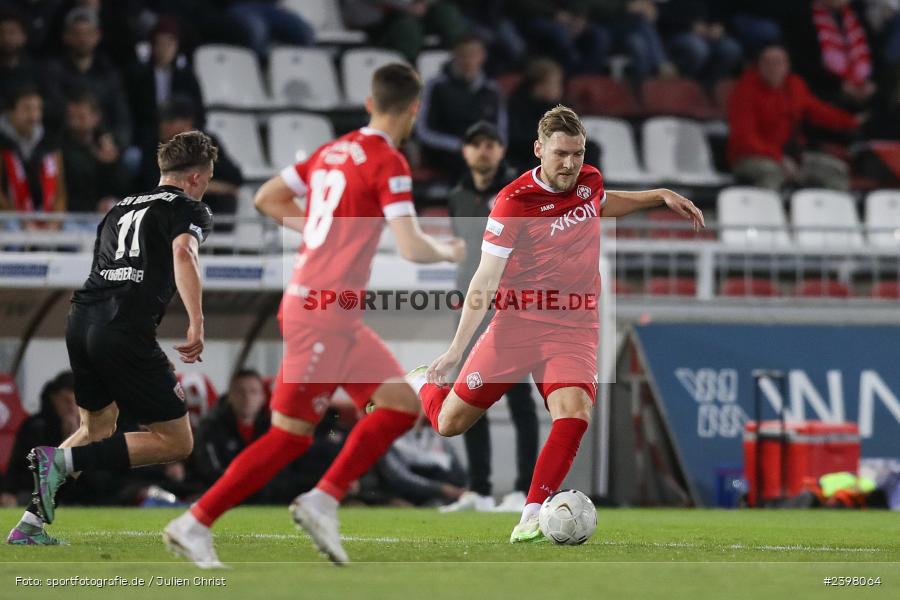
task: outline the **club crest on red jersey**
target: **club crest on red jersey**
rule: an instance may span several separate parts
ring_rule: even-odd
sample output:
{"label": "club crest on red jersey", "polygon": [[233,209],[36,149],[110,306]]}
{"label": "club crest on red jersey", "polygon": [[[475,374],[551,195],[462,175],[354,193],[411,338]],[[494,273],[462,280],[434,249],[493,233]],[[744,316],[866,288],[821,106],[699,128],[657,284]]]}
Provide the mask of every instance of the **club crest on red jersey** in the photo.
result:
{"label": "club crest on red jersey", "polygon": [[583,200],[587,200],[591,195],[592,192],[589,186],[583,185],[578,185],[576,192],[576,194],[579,198]]}
{"label": "club crest on red jersey", "polygon": [[473,390],[482,387],[483,381],[480,373],[476,371],[471,373],[467,375],[466,380],[467,385],[468,389]]}

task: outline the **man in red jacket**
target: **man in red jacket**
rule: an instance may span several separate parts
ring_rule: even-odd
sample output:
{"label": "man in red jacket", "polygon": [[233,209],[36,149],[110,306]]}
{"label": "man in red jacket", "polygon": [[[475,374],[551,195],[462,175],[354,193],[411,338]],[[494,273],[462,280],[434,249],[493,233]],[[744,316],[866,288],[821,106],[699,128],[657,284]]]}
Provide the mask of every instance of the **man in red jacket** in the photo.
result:
{"label": "man in red jacket", "polygon": [[731,97],[729,108],[730,137],[728,143],[728,157],[736,177],[740,182],[778,190],[787,182],[843,190],[849,187],[849,170],[847,164],[832,155],[804,150],[801,127],[806,122],[819,127],[837,130],[853,130],[861,124],[861,118],[824,103],[812,95],[804,81],[798,76],[791,73],[789,57],[781,46],[769,46],[762,51],[756,65],[747,69],[738,82]]}

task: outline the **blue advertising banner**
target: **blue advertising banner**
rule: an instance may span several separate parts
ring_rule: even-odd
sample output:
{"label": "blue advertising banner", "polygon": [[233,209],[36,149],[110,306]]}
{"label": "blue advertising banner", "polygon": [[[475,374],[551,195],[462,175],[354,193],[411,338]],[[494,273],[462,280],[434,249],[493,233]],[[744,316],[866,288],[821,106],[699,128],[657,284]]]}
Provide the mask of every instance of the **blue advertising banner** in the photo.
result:
{"label": "blue advertising banner", "polygon": [[742,434],[745,422],[754,418],[754,381],[751,374],[754,369],[777,369],[786,373],[784,399],[776,385],[765,381],[761,387],[763,398],[763,418],[775,418],[783,406],[786,420],[819,420],[829,422],[856,422],[860,429],[863,457],[900,457],[900,327],[880,326],[839,326],[653,324],[634,327],[636,341],[680,457],[696,492],[703,504],[714,504],[717,466],[743,463]]}

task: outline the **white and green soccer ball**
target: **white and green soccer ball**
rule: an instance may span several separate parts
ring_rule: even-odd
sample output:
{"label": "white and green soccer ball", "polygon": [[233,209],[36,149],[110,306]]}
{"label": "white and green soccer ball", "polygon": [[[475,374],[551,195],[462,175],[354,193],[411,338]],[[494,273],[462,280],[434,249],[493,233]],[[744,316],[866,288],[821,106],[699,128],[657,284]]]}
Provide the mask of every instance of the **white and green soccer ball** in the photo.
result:
{"label": "white and green soccer ball", "polygon": [[597,525],[597,512],[591,500],[582,492],[575,490],[560,490],[547,498],[542,504],[539,514],[539,528],[546,538],[558,544],[567,545],[579,545],[585,543],[593,534]]}

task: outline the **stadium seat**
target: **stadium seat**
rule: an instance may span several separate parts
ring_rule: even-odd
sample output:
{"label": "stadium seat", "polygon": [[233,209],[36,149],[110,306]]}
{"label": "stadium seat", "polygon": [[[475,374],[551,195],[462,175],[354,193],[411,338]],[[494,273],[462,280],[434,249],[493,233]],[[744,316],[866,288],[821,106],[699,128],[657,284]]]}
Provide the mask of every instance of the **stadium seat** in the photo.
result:
{"label": "stadium seat", "polygon": [[722,228],[720,235],[720,240],[728,245],[769,247],[776,246],[787,246],[790,242],[787,232],[787,221],[780,196],[775,192],[768,189],[736,186],[724,189],[719,193],[717,200],[717,212],[719,224]]}
{"label": "stadium seat", "polygon": [[[900,191],[893,190],[872,191],[867,197],[865,203],[865,220],[867,228],[876,229],[881,229],[881,231],[869,231],[867,235],[869,244],[880,247],[897,247],[900,243]],[[883,230],[890,227],[892,230]]]}
{"label": "stadium seat", "polygon": [[330,120],[326,117],[314,114],[285,112],[272,114],[268,120],[269,142],[268,149],[272,165],[278,169],[307,158],[320,146],[334,139],[334,131]]}
{"label": "stadium seat", "polygon": [[852,295],[849,286],[841,282],[833,280],[824,280],[820,278],[813,278],[802,281],[798,286],[796,292],[797,296],[810,298],[814,297],[837,298],[848,298]]}
{"label": "stadium seat", "polygon": [[736,80],[732,79],[721,79],[716,85],[714,91],[714,98],[715,108],[718,118],[727,118],[730,99],[736,84]]}
{"label": "stadium seat", "polygon": [[254,197],[257,187],[252,185],[245,185],[240,188],[238,195],[238,204],[236,212],[237,221],[233,233],[233,246],[237,251],[258,252],[264,247],[264,227],[260,219],[261,215],[256,209],[254,203]]}
{"label": "stadium seat", "polygon": [[859,231],[826,231],[818,228],[860,228],[860,223],[853,197],[849,193],[823,189],[808,189],[795,192],[791,199],[791,224],[798,229],[795,233],[796,242],[802,246],[834,249],[863,247],[863,237]]}
{"label": "stadium seat", "polygon": [[361,31],[347,30],[344,25],[341,13],[340,3],[336,0],[283,0],[284,6],[299,14],[315,29],[317,42],[327,44],[361,44],[366,42],[367,38],[366,33]]}
{"label": "stadium seat", "polygon": [[269,177],[274,173],[274,169],[267,163],[263,154],[259,130],[256,119],[253,115],[217,112],[210,112],[207,119],[207,129],[218,137],[226,150],[237,162],[245,178],[250,179],[260,179]]}
{"label": "stadium seat", "polygon": [[421,52],[417,58],[416,67],[422,80],[426,82],[439,74],[444,65],[451,57],[451,52],[444,50],[426,50]]}
{"label": "stadium seat", "polygon": [[194,66],[204,100],[205,106],[243,108],[251,109],[271,106],[271,101],[264,91],[259,67],[255,54],[249,49],[234,46],[220,45],[207,45],[198,48],[194,55]]}
{"label": "stadium seat", "polygon": [[756,278],[747,278],[739,276],[726,278],[722,283],[720,292],[722,296],[737,297],[751,296],[760,297],[770,297],[779,296],[780,292],[776,285],[770,279]]}
{"label": "stadium seat", "polygon": [[650,295],[661,296],[695,296],[697,292],[696,283],[695,279],[691,277],[651,277],[646,284],[646,293]]}
{"label": "stadium seat", "polygon": [[710,146],[702,127],[693,121],[671,117],[657,117],[646,120],[643,126],[643,147],[644,165],[652,178],[684,185],[713,186],[726,184],[730,178],[715,171]]}
{"label": "stadium seat", "polygon": [[382,66],[392,63],[407,63],[402,55],[395,51],[373,48],[348,49],[341,58],[341,65],[344,91],[347,102],[352,106],[361,107],[369,94],[373,72]]}
{"label": "stadium seat", "polygon": [[896,300],[900,299],[900,282],[893,280],[889,280],[887,281],[879,281],[874,284],[871,291],[871,298]]}
{"label": "stadium seat", "polygon": [[641,86],[641,100],[646,114],[661,116],[675,116],[699,119],[709,119],[716,116],[716,111],[709,98],[697,82],[689,79],[677,78],[647,79]]}
{"label": "stadium seat", "polygon": [[582,75],[571,78],[567,84],[566,95],[568,100],[576,111],[583,115],[598,115],[624,118],[637,116],[641,114],[641,104],[626,83],[607,77],[592,75]]}
{"label": "stadium seat", "polygon": [[288,47],[278,47],[271,52],[269,75],[270,84],[275,104],[282,106],[298,107],[316,110],[330,110],[340,106],[342,102],[336,71],[331,55],[328,51],[316,48]]}
{"label": "stadium seat", "polygon": [[611,182],[622,183],[647,184],[650,176],[639,163],[637,149],[633,133],[630,124],[626,121],[621,119],[592,117],[584,117],[583,123],[587,133],[587,138],[598,144],[601,149],[601,163],[604,179]]}
{"label": "stadium seat", "polygon": [[26,414],[22,407],[20,398],[15,381],[12,375],[5,373],[0,373],[0,475],[5,474],[8,466],[16,435],[22,422],[26,419]]}

